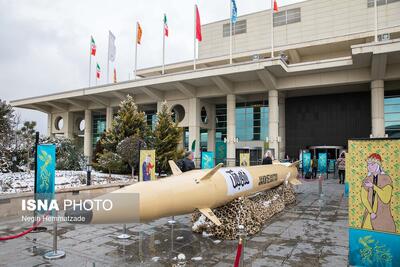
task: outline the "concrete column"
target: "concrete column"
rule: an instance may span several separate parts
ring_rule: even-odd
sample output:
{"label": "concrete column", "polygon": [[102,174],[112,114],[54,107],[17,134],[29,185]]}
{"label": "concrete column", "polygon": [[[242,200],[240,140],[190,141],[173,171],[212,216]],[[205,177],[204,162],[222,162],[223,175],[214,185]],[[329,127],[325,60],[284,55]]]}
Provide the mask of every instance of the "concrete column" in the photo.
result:
{"label": "concrete column", "polygon": [[162,101],[158,101],[157,104],[157,112],[160,112],[161,111],[161,107],[163,102]]}
{"label": "concrete column", "polygon": [[48,115],[47,130],[47,135],[50,137],[54,136],[53,135],[52,131],[53,127],[53,125],[52,114],[50,113],[46,114]]}
{"label": "concrete column", "polygon": [[67,138],[72,139],[74,138],[73,133],[73,113],[71,112],[66,112],[64,116],[63,115],[64,125],[64,136]]}
{"label": "concrete column", "polygon": [[234,95],[227,95],[227,166],[235,166],[236,156],[236,146],[235,142],[236,136],[236,118],[235,114],[236,104],[236,96]]}
{"label": "concrete column", "polygon": [[279,131],[278,131],[280,139],[279,150],[279,158],[282,159],[284,158],[286,153],[285,148],[285,95],[286,94],[282,93],[280,94],[279,95],[278,103],[279,105]]}
{"label": "concrete column", "polygon": [[195,150],[194,155],[196,167],[200,167],[200,111],[201,107],[200,106],[200,102],[199,98],[193,98],[189,99],[189,111],[188,109],[189,121],[188,123],[189,127],[189,150],[191,149],[193,141],[195,141]]}
{"label": "concrete column", "polygon": [[181,149],[185,150],[184,145],[185,132],[183,131],[183,127],[182,129],[182,134],[177,147],[178,150]]}
{"label": "concrete column", "polygon": [[215,128],[213,129],[209,129],[208,132],[208,139],[207,150],[210,151],[214,151],[215,153],[215,138],[216,132]]}
{"label": "concrete column", "polygon": [[279,150],[278,135],[279,137],[279,117],[278,96],[278,91],[276,90],[269,90],[269,148],[273,149],[274,151],[274,156],[276,160],[278,158]]}
{"label": "concrete column", "polygon": [[85,120],[84,139],[84,156],[90,160],[92,159],[93,149],[92,143],[93,139],[92,126],[92,111],[90,110],[85,110]]}
{"label": "concrete column", "polygon": [[108,131],[110,128],[111,130],[113,118],[113,108],[111,107],[107,107],[106,110],[106,130]]}
{"label": "concrete column", "polygon": [[385,135],[384,116],[384,81],[382,80],[375,80],[371,82],[371,106],[372,128],[372,136],[375,137],[384,137]]}

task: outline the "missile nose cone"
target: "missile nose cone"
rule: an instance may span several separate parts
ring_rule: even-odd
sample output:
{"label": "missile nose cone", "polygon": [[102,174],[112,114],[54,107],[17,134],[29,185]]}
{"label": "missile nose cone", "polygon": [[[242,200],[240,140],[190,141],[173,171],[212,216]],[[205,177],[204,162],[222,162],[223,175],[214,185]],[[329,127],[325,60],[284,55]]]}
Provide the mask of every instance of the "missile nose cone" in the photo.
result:
{"label": "missile nose cone", "polygon": [[91,223],[93,216],[93,211],[91,210],[82,209],[82,206],[76,205],[76,206],[70,209],[67,209],[64,216],[66,217],[68,222],[76,224],[87,224]]}

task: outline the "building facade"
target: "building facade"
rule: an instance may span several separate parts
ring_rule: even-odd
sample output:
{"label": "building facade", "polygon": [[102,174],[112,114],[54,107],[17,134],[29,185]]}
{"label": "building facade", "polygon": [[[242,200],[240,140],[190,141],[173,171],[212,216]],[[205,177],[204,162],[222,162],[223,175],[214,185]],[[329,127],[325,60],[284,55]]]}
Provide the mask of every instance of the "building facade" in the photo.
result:
{"label": "building facade", "polygon": [[[195,71],[191,60],[167,65],[163,75],[161,66],[138,70],[138,79],[119,83],[86,88],[50,95],[12,101],[13,106],[38,110],[48,114],[48,134],[77,138],[83,141],[84,153],[89,158],[93,156],[93,147],[103,131],[110,128],[112,119],[120,103],[128,94],[133,95],[140,109],[146,112],[149,125],[154,125],[161,102],[166,100],[180,126],[184,128],[182,143],[188,149],[194,141],[202,150],[215,151],[217,162],[224,162],[228,165],[236,165],[240,152],[250,152],[252,162],[259,162],[266,149],[272,150],[277,158],[283,158],[285,154],[296,158],[300,149],[320,145],[345,147],[349,138],[400,136],[400,0],[378,0],[376,28],[374,0],[337,1],[309,0],[295,4],[282,7],[271,20],[271,11],[267,10],[238,17],[238,21],[233,30],[233,63],[230,64],[229,19],[208,24],[202,26],[203,40],[199,45],[199,52]],[[274,56],[271,52],[271,21],[274,33]],[[194,158],[199,159],[201,149],[196,149]]]}

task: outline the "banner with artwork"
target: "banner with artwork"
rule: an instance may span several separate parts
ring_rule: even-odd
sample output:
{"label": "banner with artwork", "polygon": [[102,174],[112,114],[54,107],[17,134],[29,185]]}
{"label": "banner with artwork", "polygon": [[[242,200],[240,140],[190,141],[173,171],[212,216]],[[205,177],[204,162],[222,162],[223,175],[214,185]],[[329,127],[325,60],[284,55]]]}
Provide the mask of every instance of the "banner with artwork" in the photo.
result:
{"label": "banner with artwork", "polygon": [[250,154],[248,153],[240,153],[240,166],[247,167],[245,166],[250,166]]}
{"label": "banner with artwork", "polygon": [[214,168],[214,152],[212,151],[208,151],[210,152],[202,152],[201,155],[201,165],[202,169],[209,169]]}
{"label": "banner with artwork", "polygon": [[328,160],[328,172],[333,173],[335,172],[336,168],[336,160],[332,159]]}
{"label": "banner with artwork", "polygon": [[346,179],[349,184],[349,264],[357,266],[399,266],[400,262],[400,221],[400,139],[369,139],[367,140],[350,140],[348,146],[350,151],[346,155]]}
{"label": "banner with artwork", "polygon": [[55,177],[56,155],[56,146],[53,144],[41,144],[37,146],[37,171],[36,194],[53,194],[55,191]]}
{"label": "banner with artwork", "polygon": [[306,173],[310,171],[311,165],[311,153],[309,152],[304,151],[302,154],[302,168],[304,173]]}
{"label": "banner with artwork", "polygon": [[139,169],[140,167],[139,174],[139,181],[145,181],[156,180],[155,171],[155,150],[140,150],[140,162]]}
{"label": "banner with artwork", "polygon": [[224,163],[225,165],[225,162],[227,154],[227,144],[222,141],[216,141],[216,150],[215,154],[216,158],[216,164],[220,163]]}
{"label": "banner with artwork", "polygon": [[327,172],[327,153],[318,153],[318,169],[319,173],[321,173],[322,174]]}
{"label": "banner with artwork", "polygon": [[[37,146],[37,156],[36,160],[37,164],[37,170],[35,188],[35,199],[43,201],[50,201],[54,198],[55,188],[55,178],[56,156],[56,146],[53,144],[41,144]],[[47,211],[38,207],[37,211],[41,213]]]}

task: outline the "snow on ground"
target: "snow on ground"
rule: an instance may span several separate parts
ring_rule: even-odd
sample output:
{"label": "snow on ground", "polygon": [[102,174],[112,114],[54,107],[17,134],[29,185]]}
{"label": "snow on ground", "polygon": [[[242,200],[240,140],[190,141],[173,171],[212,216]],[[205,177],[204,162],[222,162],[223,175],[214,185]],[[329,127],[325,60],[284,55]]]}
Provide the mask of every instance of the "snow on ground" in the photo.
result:
{"label": "snow on ground", "polygon": [[[34,183],[34,173],[32,170],[30,173],[26,172],[6,173],[0,173],[0,194],[5,194],[25,192],[29,192],[33,191]],[[56,180],[55,178],[56,189],[65,188],[69,188],[74,187],[81,186],[86,184],[86,177],[87,175],[85,171],[56,171]],[[91,185],[112,183],[121,182],[128,182],[132,178],[128,175],[112,175],[111,179],[109,179],[109,174],[93,171],[91,173]]]}

